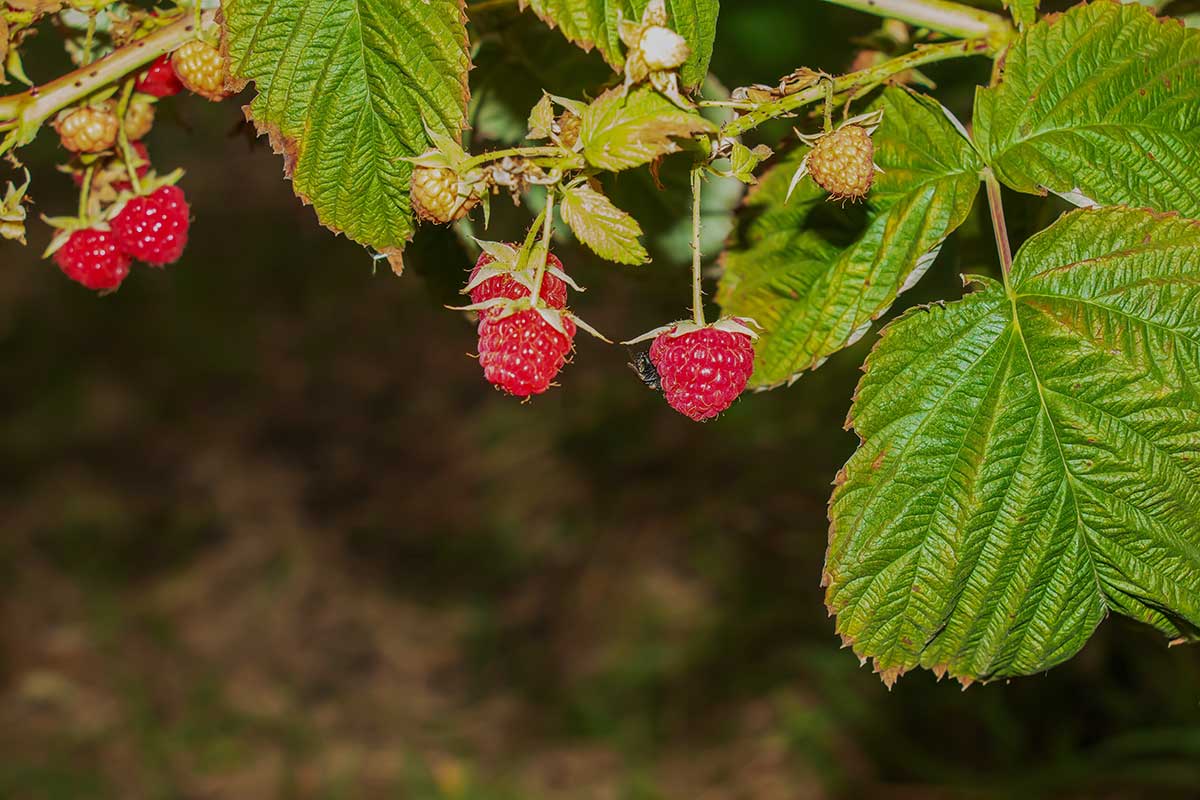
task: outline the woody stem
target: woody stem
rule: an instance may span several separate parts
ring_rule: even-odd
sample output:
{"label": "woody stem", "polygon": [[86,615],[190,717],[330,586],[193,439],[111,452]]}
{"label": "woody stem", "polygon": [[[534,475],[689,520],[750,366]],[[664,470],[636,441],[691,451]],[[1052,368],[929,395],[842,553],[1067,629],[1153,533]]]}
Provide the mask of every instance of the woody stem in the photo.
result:
{"label": "woody stem", "polygon": [[[196,37],[199,29],[191,15],[183,15],[177,20],[142,38],[132,42],[102,58],[47,83],[24,92],[0,98],[0,130],[15,128],[13,134],[0,145],[0,153],[12,146],[22,146],[32,140],[41,124],[62,109],[72,105]],[[215,25],[215,10],[202,13],[201,27],[207,28]]]}

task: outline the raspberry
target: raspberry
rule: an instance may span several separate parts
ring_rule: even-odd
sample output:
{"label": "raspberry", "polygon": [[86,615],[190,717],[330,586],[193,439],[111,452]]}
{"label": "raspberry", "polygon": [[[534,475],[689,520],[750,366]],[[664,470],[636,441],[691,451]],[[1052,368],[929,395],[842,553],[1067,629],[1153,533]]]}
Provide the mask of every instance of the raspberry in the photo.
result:
{"label": "raspberry", "polygon": [[59,118],[55,125],[64,148],[74,152],[95,153],[110,149],[116,144],[119,122],[111,102],[97,106],[84,106],[70,111]]}
{"label": "raspberry", "polygon": [[113,237],[123,252],[152,266],[160,267],[179,260],[187,243],[189,223],[189,208],[182,190],[177,186],[161,186],[150,194],[130,199],[111,222]]}
{"label": "raspberry", "polygon": [[690,48],[684,38],[669,28],[655,25],[647,28],[642,34],[639,46],[647,67],[652,71],[673,70],[683,65],[690,56]]}
{"label": "raspberry", "polygon": [[[485,280],[471,290],[470,297],[473,305],[497,298],[521,299],[530,295],[530,289],[508,275],[497,275]],[[563,280],[547,272],[543,278],[540,296],[547,306],[557,309],[565,308],[567,302],[568,286]],[[480,270],[493,263],[495,259],[485,251],[480,256],[471,274],[469,282],[473,281]],[[547,260],[548,266],[562,270],[564,266],[556,256],[549,254]]]}
{"label": "raspberry", "polygon": [[184,88],[172,66],[170,55],[162,55],[149,65],[147,69],[139,78],[135,87],[138,92],[158,98],[168,97],[178,94]]}
{"label": "raspberry", "polygon": [[744,390],[753,370],[754,354],[751,337],[745,334],[705,327],[677,336],[672,336],[673,329],[658,335],[650,349],[650,358],[659,375],[663,391],[670,406],[695,421],[704,421],[717,416],[731,406]]}
{"label": "raspberry", "polygon": [[155,108],[151,103],[140,100],[135,100],[129,104],[124,121],[126,136],[132,141],[140,140],[149,133],[152,128],[155,117]]}
{"label": "raspberry", "polygon": [[54,254],[54,260],[66,276],[92,290],[109,290],[117,288],[129,273],[131,260],[128,255],[120,251],[111,233],[93,228],[87,228],[73,231],[67,240]]}
{"label": "raspberry", "polygon": [[171,55],[171,61],[175,74],[186,89],[211,101],[221,101],[225,96],[225,67],[223,59],[218,50],[205,42],[194,40],[183,45]]}
{"label": "raspberry", "polygon": [[421,219],[437,223],[445,224],[462,218],[479,202],[479,198],[463,186],[456,172],[450,168],[418,166],[414,168],[411,187],[411,195],[413,208]]}
{"label": "raspberry", "polygon": [[870,133],[860,125],[847,125],[820,138],[807,157],[807,167],[814,180],[835,199],[847,199],[856,200],[864,198],[872,187],[875,173],[874,156],[874,146]]}
{"label": "raspberry", "polygon": [[577,326],[565,314],[562,319],[566,334],[557,330],[535,310],[529,309],[498,319],[486,316],[480,321],[478,352],[486,379],[494,385],[513,396],[525,398],[546,392],[565,364],[572,349]]}
{"label": "raspberry", "polygon": [[565,111],[555,120],[560,144],[565,148],[574,149],[579,140],[582,124],[582,118],[570,111]]}

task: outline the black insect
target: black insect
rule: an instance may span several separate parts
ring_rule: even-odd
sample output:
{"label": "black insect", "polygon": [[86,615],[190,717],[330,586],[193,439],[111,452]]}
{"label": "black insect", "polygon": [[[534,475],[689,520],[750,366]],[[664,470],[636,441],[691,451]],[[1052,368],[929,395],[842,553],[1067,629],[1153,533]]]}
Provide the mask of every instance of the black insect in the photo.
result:
{"label": "black insect", "polygon": [[661,379],[647,351],[632,352],[632,360],[628,365],[651,390],[662,391]]}

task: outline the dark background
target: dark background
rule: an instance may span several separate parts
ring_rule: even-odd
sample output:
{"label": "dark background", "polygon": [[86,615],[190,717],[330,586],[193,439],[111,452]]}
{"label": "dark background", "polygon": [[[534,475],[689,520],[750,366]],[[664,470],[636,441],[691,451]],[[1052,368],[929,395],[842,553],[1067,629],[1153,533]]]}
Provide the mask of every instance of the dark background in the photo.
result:
{"label": "dark background", "polygon": [[[98,299],[37,258],[49,235],[39,221],[31,225],[31,246],[0,245],[0,798],[1200,798],[1200,650],[1168,647],[1158,634],[1120,618],[1106,621],[1084,652],[1048,674],[963,691],[926,673],[908,675],[891,691],[838,645],[818,587],[827,524],[826,499],[855,438],[841,428],[870,338],[788,389],[745,398],[719,421],[699,427],[672,412],[624,364],[628,353],[583,337],[558,390],[524,405],[493,392],[467,354],[474,350],[474,328],[441,304],[454,301],[472,258],[452,232],[423,230],[408,255],[408,275],[375,268],[368,252],[320,228],[280,176],[280,160],[237,132],[239,102],[166,101],[148,145],[163,171],[182,165],[194,215],[192,242],[183,260],[164,272],[139,267],[117,294]],[[870,32],[872,19],[813,2],[725,2],[713,70],[730,86],[772,81],[799,65],[845,70],[853,54],[847,38]],[[559,250],[570,271],[591,290],[575,306],[602,331],[625,338],[686,313],[687,272],[664,254],[637,271],[599,263],[568,244]],[[479,61],[537,73],[556,92],[607,73],[594,59],[548,70],[569,55],[529,17],[489,11]],[[907,303],[959,296],[961,271],[996,272],[985,210],[980,207]],[[36,173],[36,212],[69,214],[75,203],[50,136],[24,154]],[[965,115],[989,64],[969,61],[930,70],[942,99]],[[1062,210],[1051,202],[1008,196],[1010,222],[1018,242]],[[649,231],[669,229],[687,209],[669,197],[642,216]],[[526,218],[499,206],[492,239],[516,236]],[[535,80],[506,82],[521,113],[538,97]],[[646,196],[644,175],[620,178],[629,194]],[[530,45],[486,50],[509,36]]]}

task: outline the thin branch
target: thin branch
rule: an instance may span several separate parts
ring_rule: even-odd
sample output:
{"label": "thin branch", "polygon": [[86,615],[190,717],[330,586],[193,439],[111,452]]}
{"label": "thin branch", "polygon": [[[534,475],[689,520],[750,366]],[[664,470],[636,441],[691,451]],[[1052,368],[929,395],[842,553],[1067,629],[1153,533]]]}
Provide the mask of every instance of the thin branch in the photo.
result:
{"label": "thin branch", "polygon": [[[42,124],[62,109],[78,103],[93,93],[142,67],[162,55],[169,53],[188,41],[196,38],[198,31],[192,15],[183,15],[177,21],[123,47],[89,65],[84,66],[45,84],[32,88],[25,92],[0,98],[0,130],[11,127],[17,129],[13,144],[20,146],[31,141]],[[215,24],[215,10],[203,14],[202,26],[206,28]]]}
{"label": "thin branch", "polygon": [[[869,68],[834,78],[833,82],[834,90],[840,93],[865,84],[881,82],[894,75],[922,65],[968,56],[994,54],[993,46],[987,40],[976,39],[917,47],[914,51]],[[825,81],[820,81],[816,85],[774,101],[757,106],[755,110],[740,116],[724,127],[721,136],[726,137],[739,136],[773,119],[790,114],[799,108],[823,99],[827,90]]]}

